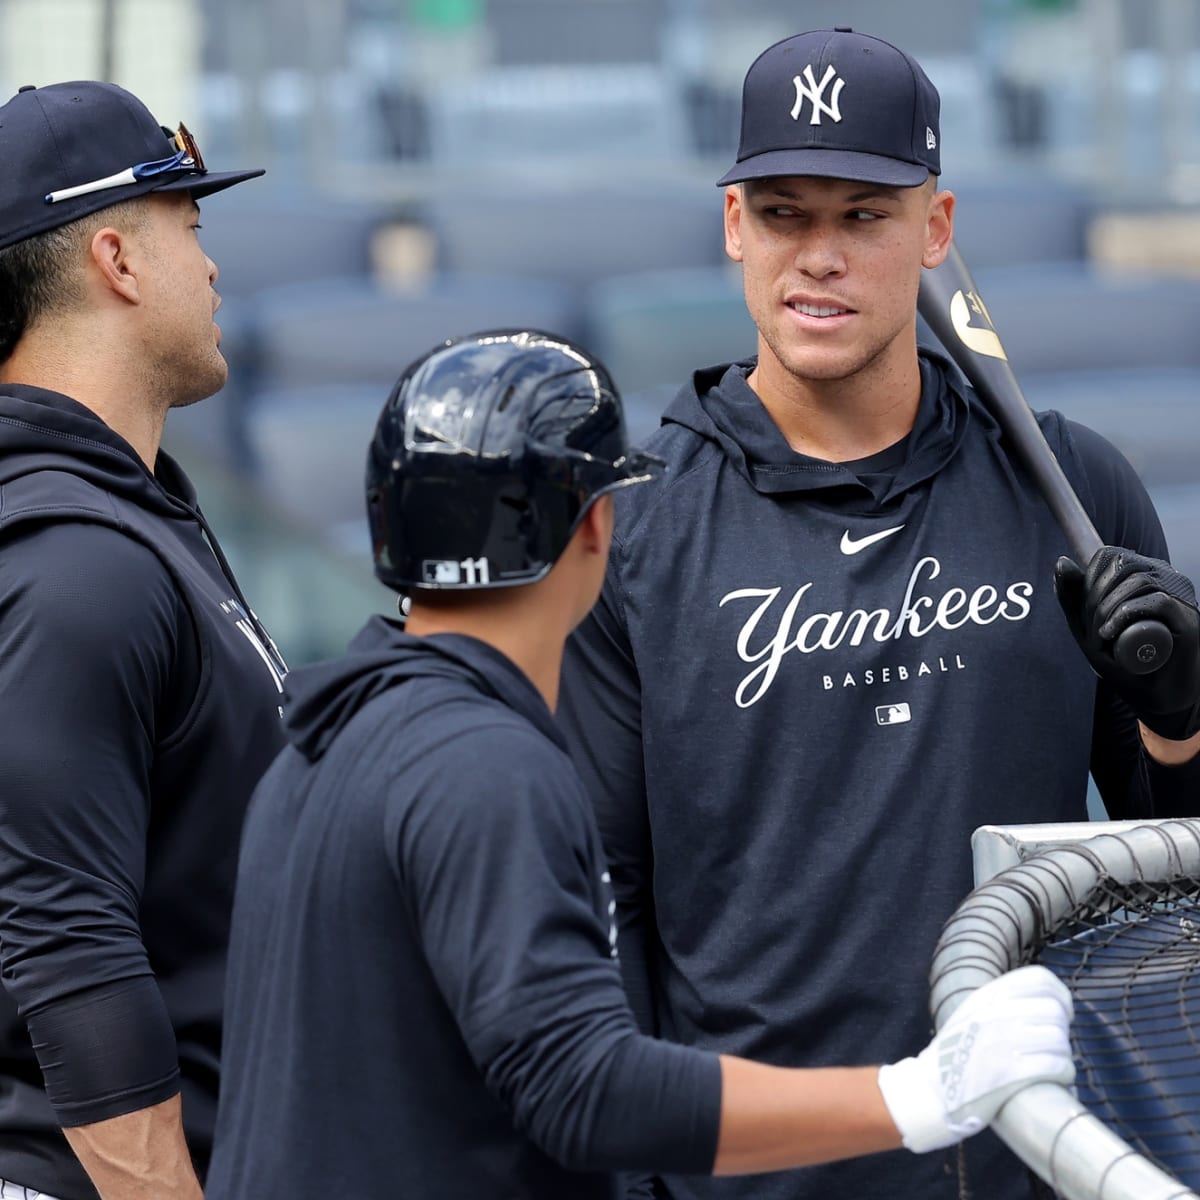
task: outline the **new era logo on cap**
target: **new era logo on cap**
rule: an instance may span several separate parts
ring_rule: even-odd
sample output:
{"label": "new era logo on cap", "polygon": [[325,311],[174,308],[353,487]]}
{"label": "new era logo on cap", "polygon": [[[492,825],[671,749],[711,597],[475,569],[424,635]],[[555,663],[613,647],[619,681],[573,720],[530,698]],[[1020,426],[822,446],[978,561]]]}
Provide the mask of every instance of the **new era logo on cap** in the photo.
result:
{"label": "new era logo on cap", "polygon": [[797,175],[821,176],[907,187],[922,184],[930,174],[940,174],[938,93],[915,60],[888,42],[842,28],[800,34],[776,43],[763,52],[748,69],[743,88],[741,134],[736,165],[718,181],[720,186],[752,179]]}

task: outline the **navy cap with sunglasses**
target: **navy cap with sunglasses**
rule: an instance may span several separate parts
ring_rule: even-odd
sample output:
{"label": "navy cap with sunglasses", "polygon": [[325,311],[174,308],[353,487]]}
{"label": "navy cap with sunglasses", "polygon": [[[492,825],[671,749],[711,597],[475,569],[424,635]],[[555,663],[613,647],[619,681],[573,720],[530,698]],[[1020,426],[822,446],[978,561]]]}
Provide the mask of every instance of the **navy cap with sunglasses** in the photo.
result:
{"label": "navy cap with sunglasses", "polygon": [[158,123],[140,99],[115,84],[96,81],[74,81],[40,87],[24,87],[0,109],[0,249],[78,219],[103,208],[153,192],[188,191],[197,199],[265,173],[262,169],[217,173],[208,171],[192,136],[182,124],[174,134]]}
{"label": "navy cap with sunglasses", "polygon": [[748,68],[743,89],[741,134],[736,165],[717,182],[719,186],[755,179],[785,176],[818,176],[903,187],[916,186],[940,172],[939,93],[914,59],[888,42],[841,27],[795,35],[769,46]]}

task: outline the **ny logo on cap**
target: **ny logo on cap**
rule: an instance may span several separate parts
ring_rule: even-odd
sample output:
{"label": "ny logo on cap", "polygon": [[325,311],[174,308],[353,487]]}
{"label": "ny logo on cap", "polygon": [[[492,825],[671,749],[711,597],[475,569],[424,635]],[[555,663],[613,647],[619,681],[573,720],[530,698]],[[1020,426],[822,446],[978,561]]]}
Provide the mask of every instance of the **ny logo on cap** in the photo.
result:
{"label": "ny logo on cap", "polygon": [[[828,65],[819,86],[816,81],[810,64],[804,68],[803,75],[794,76],[793,82],[796,89],[796,100],[791,112],[792,119],[797,121],[802,110],[804,99],[808,100],[813,107],[809,122],[812,125],[819,125],[823,114],[828,116],[835,122],[841,122],[839,98],[846,81],[836,75],[835,67]],[[831,80],[835,80],[829,103],[824,100],[824,93]]]}

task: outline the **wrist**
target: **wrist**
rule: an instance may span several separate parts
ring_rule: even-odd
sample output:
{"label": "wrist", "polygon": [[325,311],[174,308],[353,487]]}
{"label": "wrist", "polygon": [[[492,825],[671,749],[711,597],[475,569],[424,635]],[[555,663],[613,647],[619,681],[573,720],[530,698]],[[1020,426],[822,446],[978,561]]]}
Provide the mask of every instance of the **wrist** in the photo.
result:
{"label": "wrist", "polygon": [[911,1057],[879,1068],[878,1085],[892,1120],[900,1134],[905,1148],[915,1153],[922,1153],[953,1144],[958,1138],[947,1126],[942,1098],[936,1086],[931,1086],[928,1065],[918,1057]]}
{"label": "wrist", "polygon": [[1149,728],[1143,721],[1139,720],[1139,730],[1143,744],[1148,754],[1159,763],[1166,766],[1178,766],[1192,761],[1200,752],[1200,732],[1182,740],[1167,738]]}

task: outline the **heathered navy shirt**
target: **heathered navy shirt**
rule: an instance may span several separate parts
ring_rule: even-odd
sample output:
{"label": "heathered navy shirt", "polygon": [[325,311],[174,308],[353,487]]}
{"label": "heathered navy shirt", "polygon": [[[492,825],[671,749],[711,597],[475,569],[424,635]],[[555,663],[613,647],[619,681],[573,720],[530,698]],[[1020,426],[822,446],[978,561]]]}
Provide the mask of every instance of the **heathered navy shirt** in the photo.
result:
{"label": "heathered navy shirt", "polygon": [[[1010,455],[998,426],[942,359],[922,353],[923,392],[916,426],[904,445],[854,469],[794,453],[745,380],[752,362],[700,371],[673,403],[647,447],[667,459],[670,471],[659,486],[618,494],[616,535],[603,599],[572,640],[564,670],[561,722],[596,809],[619,907],[623,972],[642,1027],[686,1044],[792,1066],[882,1063],[917,1053],[932,1034],[926,993],[931,954],[943,923],[972,885],[970,834],[980,824],[1084,820],[1089,766],[1113,818],[1200,812],[1200,768],[1159,768],[1142,753],[1133,717],[1096,679],[1073,640],[1053,592],[1052,565],[1068,548],[1046,505]],[[905,1151],[752,1179],[669,1179],[667,1191],[678,1200],[877,1200],[958,1200],[956,1151],[919,1156]],[[1040,423],[1105,541],[1163,558],[1164,537],[1143,488],[1127,462],[1098,434],[1046,413]],[[1022,1166],[987,1133],[965,1144],[972,1194],[992,1200],[1028,1195]]]}
{"label": "heathered navy shirt", "polygon": [[59,1129],[121,1115],[182,1093],[184,1127],[197,1168],[203,1177],[215,1120],[224,967],[240,825],[252,788],[282,744],[280,693],[283,664],[249,610],[196,505],[192,487],[173,460],[161,453],[152,476],[129,445],[84,407],[62,395],[6,384],[0,397],[0,1007],[0,1176],[67,1200],[91,1200],[96,1194]]}
{"label": "heathered navy shirt", "polygon": [[611,890],[593,816],[548,708],[530,681],[503,654],[476,640],[451,634],[416,640],[383,618],[373,618],[340,660],[294,671],[286,684],[286,726],[291,743],[268,772],[251,803],[241,851],[229,969],[222,1092],[207,1199],[368,1200],[586,1200],[617,1195],[617,1167],[683,1171],[710,1171],[716,1152],[721,1082],[716,1057],[639,1036],[620,983]]}

